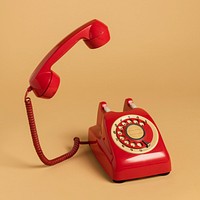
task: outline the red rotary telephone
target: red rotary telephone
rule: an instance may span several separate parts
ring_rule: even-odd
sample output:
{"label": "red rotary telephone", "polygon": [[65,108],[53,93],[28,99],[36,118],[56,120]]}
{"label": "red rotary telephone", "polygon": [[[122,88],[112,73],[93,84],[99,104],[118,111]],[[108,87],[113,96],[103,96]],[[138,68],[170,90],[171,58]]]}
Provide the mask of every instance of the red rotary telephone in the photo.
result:
{"label": "red rotary telephone", "polygon": [[107,43],[110,39],[109,31],[106,25],[97,20],[92,20],[74,31],[65,38],[50,51],[37,67],[33,73],[29,81],[30,85],[27,90],[25,96],[25,102],[30,129],[33,142],[36,151],[41,161],[46,165],[54,165],[71,157],[77,152],[80,144],[89,144],[95,156],[111,179],[116,182],[156,175],[167,174],[171,171],[171,165],[170,158],[159,131],[155,123],[148,113],[141,108],[137,108],[131,99],[125,99],[124,108],[123,112],[114,112],[110,110],[105,102],[100,102],[98,111],[97,122],[95,126],[89,128],[89,132],[88,141],[82,141],[77,137],[74,138],[74,144],[71,151],[53,159],[48,159],[44,154],[41,147],[38,136],[36,126],[31,99],[27,96],[30,91],[33,91],[37,97],[46,98],[50,98],[54,96],[59,86],[60,80],[58,75],[51,70],[52,65],[80,40],[83,40],[86,44],[91,49],[100,47]]}
{"label": "red rotary telephone", "polygon": [[98,110],[97,121],[96,125],[89,128],[89,136],[90,146],[95,156],[111,179],[116,182],[120,182],[127,180],[157,175],[167,175],[171,170],[171,165],[170,158],[159,131],[155,123],[149,114],[145,110],[138,108],[133,102],[131,98],[125,100],[123,112],[114,112],[110,110],[105,102],[100,102]]}

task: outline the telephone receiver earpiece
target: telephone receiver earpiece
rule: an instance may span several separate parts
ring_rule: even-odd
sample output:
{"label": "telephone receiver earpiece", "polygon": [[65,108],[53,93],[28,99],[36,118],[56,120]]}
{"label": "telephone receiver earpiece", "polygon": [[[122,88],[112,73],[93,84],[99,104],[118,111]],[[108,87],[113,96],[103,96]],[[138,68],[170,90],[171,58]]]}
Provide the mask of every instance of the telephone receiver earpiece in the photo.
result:
{"label": "telephone receiver earpiece", "polygon": [[69,50],[80,40],[82,39],[89,48],[93,49],[98,48],[102,46],[107,43],[110,39],[109,31],[107,26],[101,22],[95,19],[85,24],[74,31],[66,37],[51,50],[44,58],[37,67],[33,73],[29,81],[31,89],[33,90],[36,96],[43,98],[49,98],[53,97],[57,90],[59,86],[60,80],[59,76],[54,72],[51,69],[52,65],[57,61]]}

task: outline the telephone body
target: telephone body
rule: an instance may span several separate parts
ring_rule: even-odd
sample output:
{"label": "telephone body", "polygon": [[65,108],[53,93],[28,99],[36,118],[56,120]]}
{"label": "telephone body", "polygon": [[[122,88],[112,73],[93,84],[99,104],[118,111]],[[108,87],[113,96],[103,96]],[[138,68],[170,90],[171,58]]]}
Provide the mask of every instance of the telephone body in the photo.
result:
{"label": "telephone body", "polygon": [[112,180],[117,182],[151,176],[168,174],[171,170],[171,165],[170,158],[160,133],[155,123],[149,114],[145,110],[136,107],[131,98],[125,100],[123,112],[114,112],[110,110],[105,102],[100,102],[98,110],[97,121],[96,125],[89,128],[89,138],[90,146],[95,156],[103,168]]}
{"label": "telephone body", "polygon": [[67,36],[59,43],[46,55],[33,72],[29,81],[30,84],[25,94],[25,98],[24,98],[30,129],[32,139],[37,155],[44,164],[49,166],[54,165],[72,157],[78,150],[80,145],[85,144],[89,144],[97,159],[113,181],[120,181],[138,178],[160,174],[165,174],[171,171],[170,159],[158,129],[156,125],[148,113],[141,109],[134,106],[131,99],[126,99],[123,112],[114,112],[110,111],[105,102],[100,102],[98,111],[97,124],[89,129],[88,141],[82,141],[77,137],[74,138],[74,145],[70,151],[53,159],[48,159],[45,155],[40,144],[35,121],[31,99],[28,95],[30,91],[33,91],[36,96],[42,98],[49,99],[53,97],[57,91],[60,83],[60,78],[52,69],[53,64],[57,61],[80,40],[83,40],[90,49],[96,49],[106,44],[111,39],[107,25],[95,19],[83,25]]}

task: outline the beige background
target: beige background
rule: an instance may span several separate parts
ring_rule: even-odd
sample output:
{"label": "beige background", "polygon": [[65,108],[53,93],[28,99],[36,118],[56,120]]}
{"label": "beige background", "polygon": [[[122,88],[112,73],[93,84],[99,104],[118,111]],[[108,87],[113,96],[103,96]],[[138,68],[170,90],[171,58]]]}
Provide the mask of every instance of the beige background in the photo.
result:
{"label": "beige background", "polygon": [[[200,2],[196,0],[171,0],[167,1],[155,0],[128,0],[124,1],[104,0],[71,1],[61,0],[27,1],[23,0],[13,1],[1,0],[0,13],[0,22],[1,26],[0,37],[1,96],[0,133],[0,199],[117,199],[199,199],[200,183],[200,105],[200,84],[199,80],[200,68]],[[88,146],[82,146],[74,158],[53,167],[43,167],[34,150],[30,136],[23,100],[25,90],[28,86],[28,81],[32,72],[40,61],[52,47],[73,30],[93,18],[97,18],[108,25],[111,33],[111,41],[101,49],[91,50],[86,47],[83,42],[79,43],[52,68],[61,76],[61,85],[55,97],[50,100],[40,99],[31,94],[34,105],[38,128],[42,145],[47,155],[51,158],[68,151],[72,144],[73,137],[78,136],[83,139],[87,139],[87,129],[95,123],[98,103],[103,100],[107,102],[112,110],[121,111],[125,97],[132,97],[137,105],[147,110],[157,123],[172,158],[173,171],[169,176],[151,178],[117,184],[112,183],[96,161]]]}

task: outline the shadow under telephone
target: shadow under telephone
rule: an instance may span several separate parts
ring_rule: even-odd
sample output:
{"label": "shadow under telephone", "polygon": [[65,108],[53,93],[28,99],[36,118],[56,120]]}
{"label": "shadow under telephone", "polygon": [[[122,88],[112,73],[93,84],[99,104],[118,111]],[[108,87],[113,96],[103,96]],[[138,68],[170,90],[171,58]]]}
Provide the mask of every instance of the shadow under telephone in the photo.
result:
{"label": "shadow under telephone", "polygon": [[54,165],[63,161],[73,156],[78,151],[80,144],[89,144],[93,153],[105,171],[113,181],[120,182],[133,179],[146,177],[150,176],[168,174],[171,170],[171,164],[169,155],[157,126],[149,114],[144,110],[136,106],[133,102],[131,98],[127,98],[124,103],[124,107],[123,112],[115,112],[110,110],[106,102],[100,102],[99,105],[96,125],[89,128],[88,141],[82,141],[77,137],[74,138],[74,144],[71,151],[53,159],[48,159],[44,154],[42,150],[37,132],[31,99],[28,95],[30,91],[33,91],[37,97],[45,98],[48,99],[54,96],[59,86],[60,80],[59,76],[53,71],[51,69],[52,65],[57,61],[71,48],[80,40],[83,40],[88,47],[92,49],[101,47],[110,40],[110,35],[107,26],[98,20],[92,20],[75,30],[54,47],[39,64],[33,73],[29,81],[30,85],[27,90],[25,96],[25,102],[32,140],[37,154],[42,162],[46,165]]}

